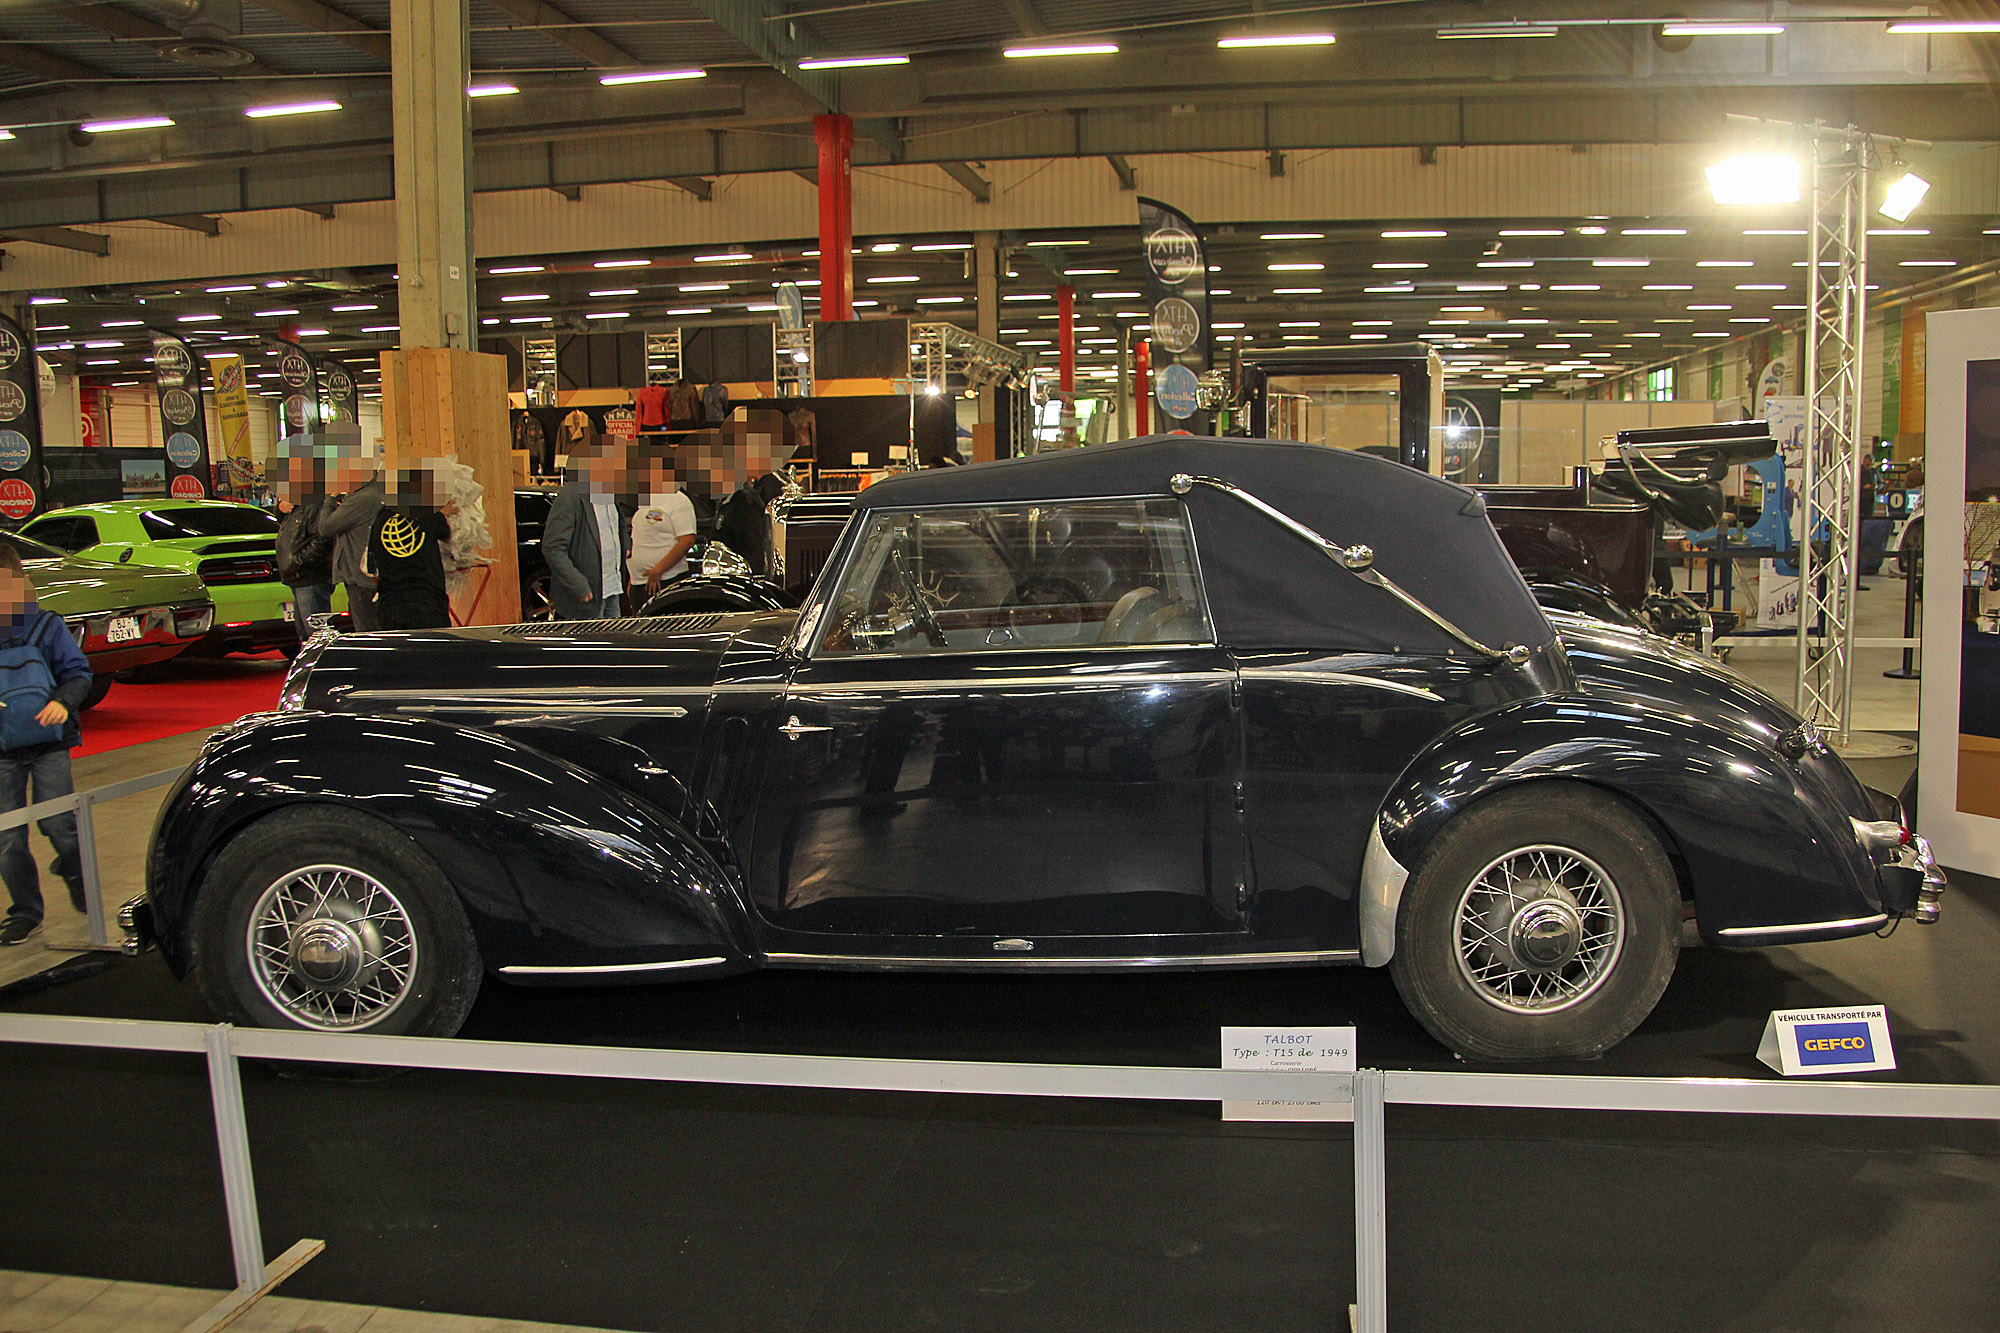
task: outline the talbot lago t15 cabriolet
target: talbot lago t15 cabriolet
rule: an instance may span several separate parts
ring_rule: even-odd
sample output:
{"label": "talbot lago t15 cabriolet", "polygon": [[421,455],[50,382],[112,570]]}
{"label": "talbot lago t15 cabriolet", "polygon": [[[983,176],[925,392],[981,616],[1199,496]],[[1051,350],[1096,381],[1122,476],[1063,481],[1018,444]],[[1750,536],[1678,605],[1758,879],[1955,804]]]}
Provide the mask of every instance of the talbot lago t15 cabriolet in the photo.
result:
{"label": "talbot lago t15 cabriolet", "polygon": [[247,719],[211,740],[163,806],[136,921],[235,1023],[430,1035],[456,1031],[486,976],[522,983],[653,981],[783,967],[1080,971],[1353,964],[1388,967],[1414,1015],[1453,1050],[1490,1060],[1590,1055],[1624,1038],[1657,1003],[1690,923],[1716,946],[1813,941],[1870,933],[1903,916],[1934,919],[1943,882],[1893,800],[1865,790],[1808,724],[1725,668],[1652,636],[1540,610],[1473,492],[1374,457],[1296,444],[1160,437],[980,466],[899,476],[869,488],[800,610],[315,638],[293,667],[280,712]]}

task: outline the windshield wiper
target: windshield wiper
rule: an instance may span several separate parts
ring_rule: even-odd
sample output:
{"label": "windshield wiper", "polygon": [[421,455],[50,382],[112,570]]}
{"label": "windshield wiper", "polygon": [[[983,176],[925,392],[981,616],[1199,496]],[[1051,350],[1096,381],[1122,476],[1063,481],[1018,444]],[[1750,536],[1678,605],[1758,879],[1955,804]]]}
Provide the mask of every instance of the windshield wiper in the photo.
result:
{"label": "windshield wiper", "polygon": [[1388,593],[1462,646],[1491,661],[1523,665],[1532,654],[1528,647],[1514,643],[1500,650],[1484,644],[1374,568],[1375,552],[1366,545],[1341,546],[1242,488],[1217,478],[1179,473],[1170,478],[1170,487],[1176,495],[1184,496],[1197,485],[1218,490],[1251,507],[1310,544],[1355,577]]}

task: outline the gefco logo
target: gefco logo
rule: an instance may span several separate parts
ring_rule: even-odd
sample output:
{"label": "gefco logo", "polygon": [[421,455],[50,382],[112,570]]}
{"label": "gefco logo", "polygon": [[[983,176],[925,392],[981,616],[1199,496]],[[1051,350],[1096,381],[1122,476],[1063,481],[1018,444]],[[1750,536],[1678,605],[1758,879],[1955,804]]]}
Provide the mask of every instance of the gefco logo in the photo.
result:
{"label": "gefco logo", "polygon": [[1795,1030],[1800,1062],[1806,1065],[1872,1063],[1875,1059],[1869,1026],[1865,1021],[1800,1025]]}

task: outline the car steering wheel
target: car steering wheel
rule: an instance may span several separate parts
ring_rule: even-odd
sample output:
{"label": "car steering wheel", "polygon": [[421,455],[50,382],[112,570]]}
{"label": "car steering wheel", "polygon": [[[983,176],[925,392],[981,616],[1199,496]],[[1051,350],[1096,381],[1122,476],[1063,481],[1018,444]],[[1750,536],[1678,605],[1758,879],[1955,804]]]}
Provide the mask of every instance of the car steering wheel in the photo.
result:
{"label": "car steering wheel", "polygon": [[890,552],[891,562],[911,602],[911,618],[933,648],[948,647],[948,639],[937,621],[918,580],[910,569],[901,549],[897,548]]}

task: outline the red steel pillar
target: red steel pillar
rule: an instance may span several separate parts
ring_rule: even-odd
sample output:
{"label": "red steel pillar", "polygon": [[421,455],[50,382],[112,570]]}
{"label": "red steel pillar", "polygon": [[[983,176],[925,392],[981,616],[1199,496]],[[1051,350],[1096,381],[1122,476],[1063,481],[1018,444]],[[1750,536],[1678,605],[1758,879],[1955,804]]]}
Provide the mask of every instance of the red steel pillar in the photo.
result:
{"label": "red steel pillar", "polygon": [[1150,364],[1150,339],[1140,339],[1135,346],[1135,367],[1133,383],[1133,394],[1135,410],[1136,436],[1143,437],[1150,434],[1152,387]]}
{"label": "red steel pillar", "polygon": [[1075,290],[1071,285],[1057,286],[1058,324],[1059,387],[1065,395],[1073,395],[1075,388],[1076,352],[1074,317],[1074,304]]}
{"label": "red steel pillar", "polygon": [[820,259],[820,319],[830,321],[851,321],[855,319],[853,300],[851,160],[854,133],[852,119],[844,114],[815,115],[814,134],[818,157],[819,236]]}

